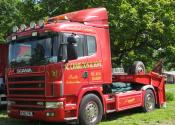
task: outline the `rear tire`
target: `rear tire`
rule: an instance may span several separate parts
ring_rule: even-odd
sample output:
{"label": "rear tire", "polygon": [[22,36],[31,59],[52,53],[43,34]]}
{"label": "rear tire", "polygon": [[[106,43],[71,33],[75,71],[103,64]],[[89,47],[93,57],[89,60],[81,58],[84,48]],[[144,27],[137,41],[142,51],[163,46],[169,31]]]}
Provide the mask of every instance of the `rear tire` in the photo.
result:
{"label": "rear tire", "polygon": [[99,123],[101,121],[103,113],[103,107],[101,101],[98,96],[97,96],[93,94],[87,94],[89,95],[85,95],[82,100],[80,105],[79,112],[79,124],[82,125],[95,125]]}
{"label": "rear tire", "polygon": [[153,91],[151,89],[147,89],[145,94],[144,97],[144,104],[143,108],[144,112],[150,112],[154,110],[155,108],[155,97]]}

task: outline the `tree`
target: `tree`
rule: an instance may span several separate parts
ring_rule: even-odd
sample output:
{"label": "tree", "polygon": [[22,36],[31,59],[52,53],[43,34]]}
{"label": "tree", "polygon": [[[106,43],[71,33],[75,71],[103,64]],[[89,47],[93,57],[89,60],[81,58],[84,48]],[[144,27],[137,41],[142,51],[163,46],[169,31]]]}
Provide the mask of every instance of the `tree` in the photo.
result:
{"label": "tree", "polygon": [[17,6],[19,2],[19,0],[0,0],[0,42],[5,42],[6,37],[9,32],[11,31],[11,27],[16,23],[19,17],[19,12],[17,8]]}
{"label": "tree", "polygon": [[[117,2],[117,5],[112,5],[113,9],[110,12],[110,23],[112,36],[112,40],[111,45],[112,43],[113,57],[114,63],[120,65],[118,64],[123,63],[126,67],[131,62],[135,60],[141,60],[146,63],[147,66],[150,70],[155,62],[161,58],[166,58],[167,58],[167,62],[171,62],[168,57],[164,53],[164,57],[162,55],[154,56],[154,51],[160,49],[160,48],[164,49],[166,54],[168,53],[167,48],[170,46],[174,46],[174,42],[175,38],[174,30],[175,10],[174,2],[170,0],[117,0],[113,0],[114,3]],[[175,58],[171,59],[175,60]]]}

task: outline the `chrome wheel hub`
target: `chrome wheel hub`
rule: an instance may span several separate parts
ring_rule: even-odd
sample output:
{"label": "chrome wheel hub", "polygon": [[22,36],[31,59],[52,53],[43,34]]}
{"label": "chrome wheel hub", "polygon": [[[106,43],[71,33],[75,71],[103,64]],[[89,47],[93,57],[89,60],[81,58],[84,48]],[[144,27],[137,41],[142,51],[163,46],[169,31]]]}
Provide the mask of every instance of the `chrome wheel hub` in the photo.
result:
{"label": "chrome wheel hub", "polygon": [[86,106],[85,111],[85,115],[86,119],[90,122],[94,122],[97,118],[99,113],[99,110],[97,104],[94,102],[93,101],[89,102]]}
{"label": "chrome wheel hub", "polygon": [[146,103],[146,107],[150,112],[153,108],[154,104],[154,99],[152,95],[150,94],[147,95]]}

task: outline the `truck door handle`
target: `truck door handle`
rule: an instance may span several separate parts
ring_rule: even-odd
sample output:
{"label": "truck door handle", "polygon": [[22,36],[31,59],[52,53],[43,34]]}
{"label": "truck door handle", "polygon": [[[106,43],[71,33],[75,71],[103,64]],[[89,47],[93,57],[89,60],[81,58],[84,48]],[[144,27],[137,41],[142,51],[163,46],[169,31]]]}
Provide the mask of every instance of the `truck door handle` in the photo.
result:
{"label": "truck door handle", "polygon": [[84,79],[87,78],[88,78],[88,73],[89,72],[85,71],[82,76]]}

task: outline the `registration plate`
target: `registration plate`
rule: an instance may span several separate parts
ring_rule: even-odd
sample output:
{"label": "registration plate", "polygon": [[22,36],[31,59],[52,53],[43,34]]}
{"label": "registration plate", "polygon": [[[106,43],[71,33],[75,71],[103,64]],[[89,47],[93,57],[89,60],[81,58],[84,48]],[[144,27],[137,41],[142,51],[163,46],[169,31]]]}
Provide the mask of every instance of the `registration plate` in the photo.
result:
{"label": "registration plate", "polygon": [[31,117],[33,116],[33,112],[25,111],[20,111],[20,116],[24,116]]}

